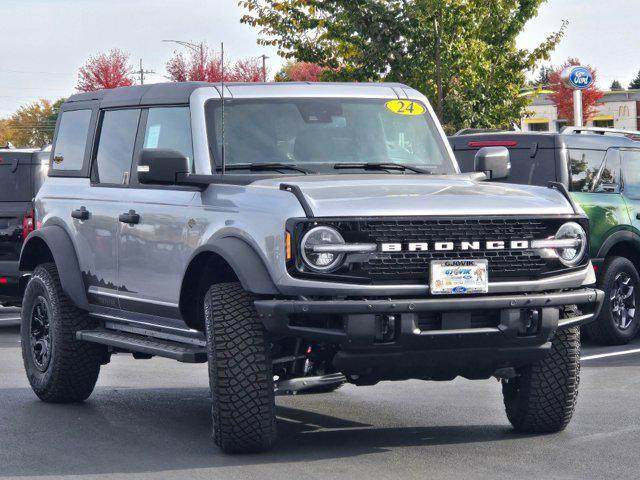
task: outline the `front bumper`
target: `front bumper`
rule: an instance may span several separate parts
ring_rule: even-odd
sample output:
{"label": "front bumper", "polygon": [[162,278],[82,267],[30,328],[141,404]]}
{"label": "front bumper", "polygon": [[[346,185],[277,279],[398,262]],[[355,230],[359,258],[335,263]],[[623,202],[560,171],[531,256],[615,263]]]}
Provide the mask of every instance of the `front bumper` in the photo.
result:
{"label": "front bumper", "polygon": [[[369,375],[379,379],[422,378],[447,379],[460,375],[470,378],[487,378],[500,369],[527,365],[542,359],[550,349],[550,339],[557,328],[585,324],[596,318],[602,305],[604,293],[591,287],[573,290],[533,294],[519,294],[415,299],[361,300],[256,300],[255,307],[266,329],[273,335],[290,336],[339,344],[340,348],[333,361],[335,367],[347,375]],[[568,305],[578,305],[581,314],[570,318],[560,318],[559,308]],[[389,336],[381,335],[381,329],[388,326],[393,317],[393,333]],[[488,320],[478,326],[472,319],[483,314]],[[531,318],[535,318],[534,329],[526,327]],[[425,328],[425,318],[429,319]]]}

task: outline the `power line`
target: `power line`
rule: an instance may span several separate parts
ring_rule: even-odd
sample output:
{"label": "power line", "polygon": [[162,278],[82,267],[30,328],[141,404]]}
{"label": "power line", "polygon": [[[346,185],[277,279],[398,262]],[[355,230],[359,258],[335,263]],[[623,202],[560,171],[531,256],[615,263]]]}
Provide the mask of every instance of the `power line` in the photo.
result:
{"label": "power line", "polygon": [[155,74],[156,72],[152,70],[144,70],[143,66],[143,62],[141,58],[140,61],[140,70],[133,72],[139,75],[140,84],[144,86],[144,79],[146,74]]}

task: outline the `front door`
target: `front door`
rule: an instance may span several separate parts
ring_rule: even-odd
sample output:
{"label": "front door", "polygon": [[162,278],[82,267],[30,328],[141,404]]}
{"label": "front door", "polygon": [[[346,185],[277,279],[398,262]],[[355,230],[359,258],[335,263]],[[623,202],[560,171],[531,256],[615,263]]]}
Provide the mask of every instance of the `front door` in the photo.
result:
{"label": "front door", "polygon": [[598,150],[570,150],[569,154],[571,169],[571,194],[585,211],[589,218],[590,224],[590,253],[592,257],[596,257],[604,241],[615,231],[629,224],[629,217],[625,201],[621,193],[620,158],[620,153],[618,149],[612,148],[606,152]]}
{"label": "front door", "polygon": [[[137,161],[132,167],[130,199],[123,211],[134,213],[133,223],[122,222],[120,227],[118,266],[121,292],[120,297],[121,307],[127,311],[163,317],[171,324],[179,327],[183,326],[178,306],[182,279],[186,267],[195,247],[189,239],[194,231],[198,230],[203,222],[198,216],[202,208],[200,191],[187,187],[170,187],[140,185],[137,180]],[[142,113],[139,148],[177,150],[193,161],[189,108],[185,106],[149,108]]]}
{"label": "front door", "polygon": [[623,176],[623,195],[628,208],[630,218],[636,232],[635,233],[640,234],[640,150],[632,149],[626,149],[621,151]]}

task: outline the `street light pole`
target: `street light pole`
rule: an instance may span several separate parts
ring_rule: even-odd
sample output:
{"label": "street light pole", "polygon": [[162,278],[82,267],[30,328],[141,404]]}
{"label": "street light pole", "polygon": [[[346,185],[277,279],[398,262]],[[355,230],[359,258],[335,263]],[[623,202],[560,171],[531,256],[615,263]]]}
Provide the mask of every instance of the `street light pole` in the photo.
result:
{"label": "street light pole", "polygon": [[264,54],[259,57],[262,59],[262,72],[263,82],[266,82],[267,80],[266,65],[266,61],[269,57]]}
{"label": "street light pole", "polygon": [[193,51],[202,55],[203,51],[203,45],[202,43],[196,44],[189,42],[178,40],[172,40],[166,39],[161,42],[174,43],[190,49]]}

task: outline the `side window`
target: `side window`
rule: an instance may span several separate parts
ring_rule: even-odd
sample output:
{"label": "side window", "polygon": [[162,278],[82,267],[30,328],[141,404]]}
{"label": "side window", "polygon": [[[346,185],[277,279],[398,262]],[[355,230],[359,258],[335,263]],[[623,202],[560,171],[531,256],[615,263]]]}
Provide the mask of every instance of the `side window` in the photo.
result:
{"label": "side window", "polygon": [[73,111],[66,111],[61,114],[61,119],[56,138],[55,146],[52,157],[51,167],[53,170],[66,171],[77,171],[81,170],[83,166],[88,133],[92,112],[91,110],[77,110]]}
{"label": "side window", "polygon": [[594,192],[603,193],[619,193],[620,189],[620,153],[618,149],[609,149],[606,155],[605,161],[596,185],[595,184]]}
{"label": "side window", "polygon": [[140,113],[140,109],[127,109],[123,110],[104,111],[102,119],[92,176],[92,181],[103,184],[109,184],[124,185],[128,184]]}
{"label": "side window", "polygon": [[569,155],[571,174],[571,191],[582,192],[587,192],[592,191],[594,181],[599,171],[605,156],[605,152],[596,150],[587,150],[569,149]]}
{"label": "side window", "polygon": [[640,151],[635,150],[633,151],[622,151],[622,164],[623,174],[624,192],[629,198],[636,199],[640,199]]}
{"label": "side window", "polygon": [[162,108],[150,108],[148,114],[143,148],[153,149],[158,148],[175,150],[183,154],[189,159],[190,168],[193,172],[193,152],[190,119],[190,111],[188,107],[164,107]]}

